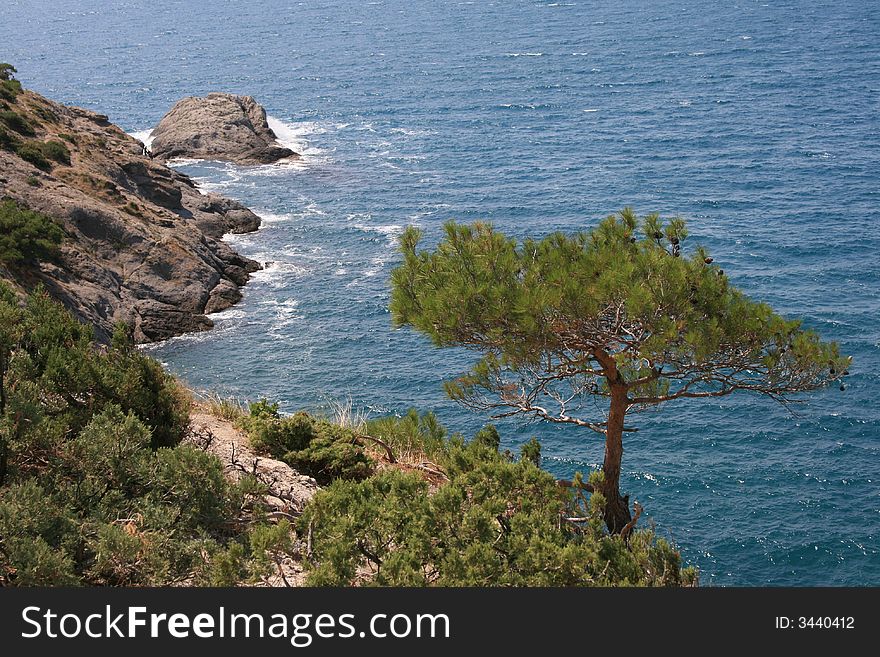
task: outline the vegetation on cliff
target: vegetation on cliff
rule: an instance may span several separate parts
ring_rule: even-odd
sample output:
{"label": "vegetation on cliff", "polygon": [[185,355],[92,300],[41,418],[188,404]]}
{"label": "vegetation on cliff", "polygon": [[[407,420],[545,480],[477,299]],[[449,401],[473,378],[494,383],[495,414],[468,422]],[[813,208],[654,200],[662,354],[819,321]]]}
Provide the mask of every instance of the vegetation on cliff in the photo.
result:
{"label": "vegetation on cliff", "polygon": [[44,214],[28,210],[11,199],[0,200],[0,264],[17,265],[35,260],[55,260],[61,252],[59,246],[63,238],[63,231],[57,223]]}
{"label": "vegetation on cliff", "polygon": [[250,405],[250,413],[238,416],[238,424],[248,430],[252,446],[282,459],[328,483],[305,508],[295,528],[307,543],[306,566],[308,585],[461,586],[656,586],[695,584],[696,571],[682,567],[678,551],[650,530],[629,529],[622,535],[610,535],[603,528],[601,494],[586,498],[581,487],[563,486],[539,466],[540,448],[535,441],[526,444],[518,461],[508,452],[499,453],[500,437],[494,426],[488,425],[468,441],[458,434],[450,436],[433,414],[411,411],[401,418],[387,417],[343,426],[302,412],[280,419],[275,406],[264,401]]}
{"label": "vegetation on cliff", "polygon": [[[686,256],[681,249],[688,232],[681,218],[664,224],[657,214],[639,218],[628,209],[603,220],[594,230],[569,236],[557,232],[541,240],[515,241],[480,222],[471,226],[447,223],[444,238],[433,252],[417,250],[421,232],[410,227],[400,239],[404,262],[392,273],[392,313],[396,325],[412,325],[439,346],[461,346],[482,354],[470,372],[445,385],[449,396],[467,407],[490,413],[495,417],[522,417],[569,425],[604,436],[605,452],[601,478],[584,484],[588,491],[601,494],[605,521],[610,532],[623,533],[633,520],[628,497],[619,491],[624,432],[638,430],[625,422],[629,416],[676,400],[719,397],[739,391],[751,391],[788,404],[793,394],[817,389],[846,375],[850,359],[841,355],[836,344],[823,342],[799,321],[783,319],[766,304],[755,302],[731,284],[703,247]],[[607,412],[597,411],[596,398],[605,398]]]}
{"label": "vegetation on cliff", "polygon": [[[116,322],[132,325],[136,342],[153,341],[213,326],[208,315],[230,307],[242,297],[239,288],[260,265],[235,253],[221,238],[225,233],[254,231],[260,226],[260,219],[241,204],[214,194],[202,194],[190,178],[151,159],[141,144],[101,115],[84,109],[62,105],[23,88],[14,78],[15,68],[0,63],[0,199],[5,222],[14,220],[13,226],[4,225],[0,277],[23,295],[40,283],[82,321],[95,327],[100,341],[109,342]],[[29,211],[37,211],[57,224],[66,237],[50,257],[20,256],[9,247],[10,230],[25,238],[39,220],[32,216],[23,226],[19,220]],[[44,222],[49,242],[56,230]]]}
{"label": "vegetation on cliff", "polygon": [[298,521],[270,516],[261,500],[267,487],[251,474],[231,484],[220,461],[191,441],[180,442],[188,430],[190,398],[156,362],[133,348],[128,332],[120,326],[109,347],[97,346],[92,332],[41,291],[21,302],[0,284],[0,585],[97,585],[238,584],[257,581],[288,558],[305,564],[308,584],[491,585],[674,585],[694,582],[694,571],[681,568],[678,552],[648,531],[633,530],[628,536],[611,536],[603,530],[598,496],[589,501],[579,489],[564,488],[537,466],[534,444],[520,460],[498,451],[499,437],[493,427],[482,430],[470,443],[457,435],[450,437],[431,414],[383,418],[358,426],[343,426],[301,412],[285,419],[267,401],[253,404],[249,413],[230,413],[264,452],[276,454],[329,483],[304,510]]}
{"label": "vegetation on cliff", "polygon": [[387,467],[361,482],[338,480],[316,495],[297,524],[301,532],[311,537],[313,560],[307,580],[308,584],[343,586],[359,582],[397,586],[673,586],[694,584],[696,571],[682,567],[679,553],[650,530],[634,530],[623,536],[610,535],[603,529],[601,496],[585,497],[581,490],[561,487],[553,476],[536,466],[530,449],[519,460],[498,451],[497,431],[490,427],[480,431],[470,443],[458,435],[449,437],[431,415],[415,422],[413,413],[403,418],[387,418],[367,426],[367,432],[384,437],[388,444],[407,444],[412,453],[431,454],[430,466],[419,460],[397,468]]}
{"label": "vegetation on cliff", "polygon": [[81,324],[43,292],[34,293],[24,305],[0,282],[0,585],[107,585],[232,584],[255,581],[272,566],[271,555],[293,543],[290,523],[268,524],[260,500],[265,487],[249,475],[231,485],[220,461],[194,444],[181,441],[189,427],[190,395],[155,361],[134,349],[127,331],[120,327],[109,347],[95,345],[92,329]]}

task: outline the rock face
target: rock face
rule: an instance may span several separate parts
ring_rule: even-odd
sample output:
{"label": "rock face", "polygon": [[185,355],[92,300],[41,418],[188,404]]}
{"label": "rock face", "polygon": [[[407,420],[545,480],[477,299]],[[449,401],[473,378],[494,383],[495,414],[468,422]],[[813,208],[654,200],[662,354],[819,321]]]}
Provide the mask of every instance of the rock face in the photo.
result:
{"label": "rock face", "polygon": [[242,297],[239,289],[260,264],[235,253],[221,238],[226,232],[246,232],[258,229],[261,220],[238,202],[217,195],[200,193],[189,177],[145,157],[143,145],[107,121],[107,117],[81,109],[59,105],[27,90],[10,103],[10,107],[34,128],[30,140],[62,142],[70,152],[70,165],[55,163],[49,171],[38,169],[11,150],[0,146],[0,198],[7,197],[58,220],[65,233],[60,261],[53,263],[32,263],[26,267],[0,267],[0,279],[7,279],[22,293],[41,283],[83,321],[95,325],[98,338],[106,341],[119,320],[132,324],[137,342],[149,342],[165,339],[185,332],[210,328],[214,323],[205,315],[228,308]]}
{"label": "rock face", "polygon": [[268,125],[265,110],[251,96],[240,96],[223,93],[212,93],[204,97],[188,97],[178,102],[162,119],[154,131],[151,149],[154,157],[163,160],[182,157],[229,161],[240,164],[269,164],[284,159],[294,159],[300,157],[297,153],[277,143],[275,134]]}

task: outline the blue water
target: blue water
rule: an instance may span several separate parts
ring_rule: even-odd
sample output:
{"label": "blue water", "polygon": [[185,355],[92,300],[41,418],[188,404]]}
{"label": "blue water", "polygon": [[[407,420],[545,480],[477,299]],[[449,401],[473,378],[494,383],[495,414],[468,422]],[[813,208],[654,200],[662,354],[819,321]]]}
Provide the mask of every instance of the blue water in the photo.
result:
{"label": "blue water", "polygon": [[[433,408],[451,428],[471,432],[487,419],[445,401],[439,382],[467,368],[471,354],[434,349],[418,334],[389,327],[387,279],[396,261],[394,238],[406,224],[417,224],[435,241],[442,221],[487,219],[517,237],[584,228],[625,205],[689,219],[693,243],[705,244],[737,285],[836,340],[856,359],[846,392],[834,388],[806,397],[796,417],[769,401],[745,395],[712,402],[687,400],[638,419],[641,432],[626,437],[624,486],[701,571],[704,585],[880,585],[880,409],[880,311],[880,156],[880,6],[875,2],[691,2],[602,0],[597,2],[353,2],[112,2],[6,0],[0,10],[0,60],[14,62],[25,85],[56,99],[99,110],[130,132],[148,130],[178,98],[219,90],[255,95],[306,155],[300,167],[241,168],[203,162],[181,166],[204,186],[241,200],[269,220],[258,233],[233,239],[240,252],[274,264],[255,276],[242,303],[219,316],[214,332],[175,339],[150,351],[194,386],[242,396],[279,398],[287,411],[347,398],[377,414]],[[505,425],[504,446],[514,448],[533,434],[543,439],[546,467],[562,477],[599,463],[602,441],[575,428]]]}

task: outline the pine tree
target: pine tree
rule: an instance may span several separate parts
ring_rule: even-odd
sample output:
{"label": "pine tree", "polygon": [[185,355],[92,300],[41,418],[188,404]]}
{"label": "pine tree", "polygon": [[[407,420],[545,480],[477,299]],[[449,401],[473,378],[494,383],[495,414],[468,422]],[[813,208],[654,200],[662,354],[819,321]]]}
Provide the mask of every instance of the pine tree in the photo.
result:
{"label": "pine tree", "polygon": [[[438,346],[461,346],[482,354],[470,372],[445,384],[449,396],[469,408],[490,412],[493,418],[519,416],[572,425],[604,435],[605,451],[601,475],[581,485],[601,497],[606,525],[612,533],[623,533],[632,520],[628,497],[621,494],[619,487],[624,433],[637,430],[626,423],[627,416],[672,401],[723,396],[738,391],[751,391],[789,405],[793,394],[817,389],[845,375],[850,360],[796,320],[783,319],[766,304],[753,301],[731,284],[703,247],[683,255],[681,246],[687,236],[685,221],[675,218],[665,224],[656,213],[639,219],[630,208],[601,221],[593,230],[572,235],[554,233],[541,240],[528,239],[518,243],[483,223],[464,225],[446,223],[445,236],[433,252],[416,250],[422,233],[411,227],[401,237],[402,264],[392,273],[391,312],[396,326],[409,325],[428,336]],[[605,417],[595,417],[593,398],[607,399]]]}

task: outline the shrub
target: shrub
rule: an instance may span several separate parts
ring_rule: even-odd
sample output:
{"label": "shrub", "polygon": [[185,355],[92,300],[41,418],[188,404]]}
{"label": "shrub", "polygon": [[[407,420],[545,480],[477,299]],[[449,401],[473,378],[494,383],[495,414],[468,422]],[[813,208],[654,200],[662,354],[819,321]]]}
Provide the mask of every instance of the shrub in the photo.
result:
{"label": "shrub", "polygon": [[19,81],[15,80],[2,80],[0,83],[0,99],[8,101],[14,101],[18,95],[22,92],[22,87]]}
{"label": "shrub", "polygon": [[14,75],[17,71],[11,64],[5,63],[0,63],[0,99],[10,101],[14,101],[17,96],[22,90],[20,82],[14,79]]}
{"label": "shrub", "polygon": [[16,265],[31,260],[52,260],[58,257],[60,253],[59,247],[64,234],[60,226],[44,214],[32,211],[10,199],[0,201],[0,262],[10,265]]}
{"label": "shrub", "polygon": [[268,454],[276,458],[281,458],[289,452],[300,450],[307,446],[316,434],[313,420],[308,414],[301,412],[285,418],[262,415],[250,416],[246,422],[248,432],[251,445],[257,451]]}
{"label": "shrub", "polygon": [[18,72],[14,66],[3,61],[0,65],[0,81],[9,81],[14,79],[14,74]]}
{"label": "shrub", "polygon": [[69,149],[61,142],[57,141],[38,142],[40,141],[31,140],[15,144],[15,152],[23,159],[29,162],[35,166],[45,171],[50,171],[52,167],[51,160],[69,166],[71,162]]}
{"label": "shrub", "polygon": [[[362,579],[377,585],[405,586],[424,585],[463,586],[683,585],[695,583],[695,572],[681,567],[678,552],[650,531],[635,531],[628,540],[604,532],[598,498],[584,510],[577,498],[558,486],[554,478],[527,459],[514,464],[480,441],[452,444],[445,465],[450,480],[430,495],[428,484],[418,475],[387,470],[360,482],[337,481],[316,495],[299,521],[300,532],[310,533],[316,565],[310,566],[307,583],[314,585],[351,585]],[[573,515],[586,515],[583,522],[565,521]]]}
{"label": "shrub", "polygon": [[62,142],[56,141],[48,141],[43,143],[39,146],[45,157],[55,161],[69,166],[71,162],[70,153],[68,149]]}
{"label": "shrub", "polygon": [[125,212],[133,216],[142,218],[143,214],[140,208],[135,201],[131,201],[120,208]]}
{"label": "shrub", "polygon": [[411,452],[417,452],[433,458],[440,456],[445,452],[447,445],[447,432],[433,413],[427,412],[421,415],[415,409],[411,409],[402,417],[391,416],[370,420],[365,429],[366,433],[382,440],[389,445],[396,455],[404,455]]}
{"label": "shrub", "polygon": [[22,159],[30,163],[39,169],[46,171],[50,171],[52,167],[51,163],[47,160],[42,148],[38,142],[31,141],[18,144],[15,153]]}
{"label": "shrub", "polygon": [[541,463],[541,445],[537,438],[533,437],[521,446],[521,459],[532,462],[536,467],[540,467]]}
{"label": "shrub", "polygon": [[55,123],[59,121],[58,115],[46,105],[40,104],[34,107],[33,110],[35,114],[46,122]]}
{"label": "shrub", "polygon": [[155,476],[147,497],[162,504],[163,510],[171,509],[174,527],[190,530],[219,529],[228,512],[227,499],[229,488],[224,475],[222,463],[214,456],[186,444],[173,448],[159,449],[155,455]]}
{"label": "shrub", "polygon": [[322,485],[335,480],[360,480],[370,476],[373,470],[373,463],[365,454],[362,446],[357,440],[356,435],[351,430],[331,424],[325,420],[318,420],[314,426],[314,433],[306,445],[300,449],[291,450],[283,456],[283,460],[292,466],[313,477]]}
{"label": "shrub", "polygon": [[18,141],[2,127],[0,127],[0,148],[10,150],[14,150]]}
{"label": "shrub", "polygon": [[257,402],[251,402],[248,406],[250,415],[255,418],[276,418],[280,417],[279,408],[279,404],[276,402],[271,404],[267,399],[263,398]]}
{"label": "shrub", "polygon": [[288,417],[279,417],[277,404],[270,404],[264,400],[250,405],[251,413],[239,423],[247,431],[251,446],[256,450],[282,460],[322,483],[326,483],[338,478],[355,480],[367,477],[372,470],[371,462],[364,452],[355,432],[332,424],[326,420],[314,418],[305,412],[298,412]]}
{"label": "shrub", "polygon": [[4,110],[0,112],[0,121],[10,129],[24,136],[32,136],[35,134],[33,128],[24,117],[12,110]]}
{"label": "shrub", "polygon": [[38,291],[22,307],[12,291],[0,283],[0,521],[0,585],[163,585],[188,582],[232,584],[261,574],[267,562],[290,544],[265,533],[253,540],[244,502],[266,491],[247,478],[234,487],[227,482],[220,460],[187,444],[176,445],[186,426],[187,400],[154,362],[133,348],[125,331],[117,330],[110,349],[95,349],[90,329],[76,322],[62,307]]}

